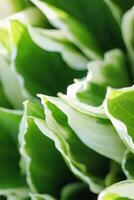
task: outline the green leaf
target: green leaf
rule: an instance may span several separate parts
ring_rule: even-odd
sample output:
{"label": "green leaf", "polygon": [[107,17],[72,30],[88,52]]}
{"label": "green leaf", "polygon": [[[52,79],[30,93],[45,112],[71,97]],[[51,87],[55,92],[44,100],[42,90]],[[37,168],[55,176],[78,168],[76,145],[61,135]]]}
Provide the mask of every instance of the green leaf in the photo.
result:
{"label": "green leaf", "polygon": [[[55,141],[56,146],[63,156],[72,172],[79,178],[88,184],[89,184],[91,191],[98,192],[104,187],[104,183],[103,180],[108,170],[108,160],[97,153],[83,144],[77,135],[79,134],[77,133],[75,129],[74,131],[70,125],[70,121],[67,117],[65,113],[64,112],[66,111],[59,106],[60,104],[62,107],[67,106],[63,103],[58,98],[46,97],[42,95],[41,94],[42,104],[43,104],[46,116],[46,123],[49,129],[52,131],[53,135],[52,139]],[[45,133],[45,129],[39,122],[37,126],[41,129],[43,133]],[[73,116],[76,123],[77,121],[81,122],[81,120],[79,120]],[[83,127],[83,123],[79,123],[82,127]],[[99,166],[96,164],[99,163]]]}
{"label": "green leaf", "polygon": [[7,108],[11,108],[11,105],[8,100],[3,90],[3,87],[0,81],[0,106],[3,107]]}
{"label": "green leaf", "polygon": [[67,96],[71,99],[75,99],[87,104],[95,106],[100,106],[103,102],[105,95],[107,86],[112,86],[110,87],[118,88],[126,86],[129,86],[130,83],[127,71],[127,67],[124,54],[123,54],[121,50],[116,49],[108,52],[104,54],[104,60],[99,60],[91,62],[88,65],[88,69],[89,71],[86,78],[76,82],[68,87],[67,92]]}
{"label": "green leaf", "polygon": [[134,152],[134,116],[133,118],[134,112],[134,88],[133,86],[131,87],[119,89],[112,89],[110,88],[108,89],[105,104],[105,111],[107,115],[113,124],[123,142],[124,142],[131,152]]}
{"label": "green leaf", "polygon": [[[65,184],[72,181],[73,179],[72,175],[67,168],[60,154],[55,147],[54,143],[47,135],[43,134],[42,133],[38,128],[35,122],[36,120],[43,124],[46,128],[47,129],[44,119],[43,109],[37,104],[29,102],[26,102],[25,105],[25,114],[24,114],[21,126],[20,137],[20,145],[21,153],[25,163],[26,176],[28,184],[30,188],[33,192],[38,192],[43,193],[50,194],[54,196],[59,196],[60,190]],[[60,177],[65,177],[63,178],[58,178]],[[50,132],[49,129],[48,132]]]}
{"label": "green leaf", "polygon": [[[59,29],[64,30],[68,39],[81,49],[86,56],[91,59],[96,59],[101,57],[101,52],[97,44],[93,35],[89,32],[88,31],[86,27],[74,18],[69,15],[63,11],[46,3],[40,1],[32,0],[33,3],[45,14],[52,25]],[[81,36],[85,35],[84,36],[84,37]]]}
{"label": "green leaf", "polygon": [[35,5],[39,7],[54,25],[59,28],[65,28],[67,32],[69,38],[74,41],[89,58],[92,56],[94,58],[100,54],[100,50],[101,48],[104,52],[109,49],[122,46],[122,42],[120,30],[119,25],[116,19],[113,15],[113,12],[109,6],[108,3],[103,0],[79,0],[79,2],[75,0],[62,1],[58,0],[45,0],[41,1],[37,0],[31,0]]}
{"label": "green leaf", "polygon": [[133,8],[134,2],[133,0],[126,0],[128,1],[120,0],[111,0],[113,3],[119,7],[120,7],[120,9],[124,12],[131,8],[132,6]]}
{"label": "green leaf", "polygon": [[58,52],[45,51],[34,43],[32,39],[26,26],[25,26],[19,22],[15,21],[11,21],[11,29],[12,35],[14,42],[16,45],[16,49],[15,66],[18,73],[23,77],[25,86],[28,91],[33,95],[37,95],[35,94],[39,92],[42,93],[51,94],[55,95],[58,91],[65,91],[67,85],[72,82],[73,78],[76,77],[82,77],[84,73],[84,72],[75,70],[70,68],[63,60]]}
{"label": "green leaf", "polygon": [[89,191],[88,185],[81,183],[71,183],[73,184],[69,184],[65,186],[62,190],[61,195],[61,200],[78,200],[89,199],[89,198],[93,200],[96,200],[96,195],[94,194]]}
{"label": "green leaf", "polygon": [[126,176],[125,178],[124,172],[119,164],[113,161],[111,161],[110,165],[110,169],[108,174],[105,180],[106,186],[109,186],[115,183],[120,181],[125,180]]}
{"label": "green leaf", "polygon": [[39,46],[45,50],[47,51],[60,52],[63,59],[68,65],[74,69],[78,70],[82,70],[87,69],[87,65],[89,61],[71,42],[69,42],[65,36],[65,32],[60,30],[48,29],[35,28],[31,28],[30,30],[30,34],[32,38],[33,41]]}
{"label": "green leaf", "polygon": [[20,156],[18,150],[18,129],[21,117],[21,112],[17,111],[8,110],[6,109],[0,108],[0,164],[0,190],[3,189],[8,189],[18,187],[22,187],[24,184],[25,183],[23,177],[22,177],[20,172],[19,165]]}
{"label": "green leaf", "polygon": [[122,17],[122,16],[124,13],[125,12],[131,8],[132,8],[133,4],[134,6],[134,1],[132,0],[125,1],[123,0],[104,0],[107,4],[111,10],[113,15],[119,24],[120,25],[121,25]]}
{"label": "green leaf", "polygon": [[[67,103],[56,98],[46,97],[55,104],[64,114],[68,120],[68,124],[73,130],[80,140],[87,146],[100,154],[116,161],[120,163],[122,160],[124,153],[125,149],[126,149],[112,125],[109,121],[108,119],[104,118],[97,114],[97,109],[91,108],[91,112],[85,108],[86,109],[82,112],[81,113],[82,108],[79,110],[74,109]],[[107,145],[109,142],[109,140],[111,145]],[[42,95],[42,99],[45,98]]]}
{"label": "green leaf", "polygon": [[134,154],[133,154],[129,151],[127,150],[124,156],[122,166],[123,170],[125,174],[128,179],[134,179],[134,173],[133,169],[134,161]]}
{"label": "green leaf", "polygon": [[98,200],[133,200],[134,198],[134,189],[133,191],[134,185],[134,181],[122,181],[124,182],[120,182],[113,185],[107,188],[99,195]]}

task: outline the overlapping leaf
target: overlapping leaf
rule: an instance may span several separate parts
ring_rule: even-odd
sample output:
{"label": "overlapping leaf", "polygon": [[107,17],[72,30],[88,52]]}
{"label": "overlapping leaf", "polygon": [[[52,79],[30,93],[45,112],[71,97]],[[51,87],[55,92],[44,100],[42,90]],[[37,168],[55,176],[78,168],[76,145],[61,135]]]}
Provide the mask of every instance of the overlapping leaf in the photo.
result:
{"label": "overlapping leaf", "polygon": [[[22,108],[22,102],[26,99],[34,100],[25,102],[25,111],[21,123],[18,146],[18,133],[22,112],[0,108],[0,199],[15,200],[53,200],[58,199],[62,200],[89,199],[95,200],[97,197],[89,191],[88,186],[92,192],[99,193],[105,187],[110,186],[101,193],[98,198],[100,200],[130,200],[134,199],[134,182],[129,180],[109,186],[114,183],[126,179],[134,179],[134,170],[133,170],[134,158],[134,87],[129,87],[133,81],[134,49],[133,45],[134,9],[132,8],[134,1],[112,0],[66,0],[62,1],[58,0],[13,0],[5,0],[0,3],[0,48],[0,106],[8,108]],[[68,85],[67,96],[60,93],[58,98],[44,95],[40,95],[42,107],[34,96],[38,93],[50,95],[56,95],[58,91],[65,93]],[[88,65],[88,76],[84,78],[86,73],[87,63],[92,60]],[[128,87],[121,89],[107,89],[108,86],[115,88]],[[75,84],[72,83],[75,77]],[[105,99],[106,90],[108,91]]]}
{"label": "overlapping leaf", "polygon": [[129,79],[129,75],[127,71],[127,65],[125,59],[125,57],[121,51],[116,49],[117,50],[112,50],[108,52],[104,55],[104,61],[100,60],[91,62],[88,65],[88,69],[89,71],[86,78],[84,80],[78,81],[72,85],[68,86],[67,95],[70,99],[78,100],[79,101],[90,105],[99,106],[102,104],[105,97],[106,90],[107,86],[112,86],[110,87],[118,88],[126,86],[130,84]]}
{"label": "overlapping leaf", "polygon": [[125,182],[120,182],[116,184],[111,186],[105,190],[105,191],[100,194],[98,200],[133,200],[134,198],[134,189],[133,191],[134,186],[134,182],[132,181],[123,181]]}
{"label": "overlapping leaf", "polygon": [[133,118],[134,110],[134,90],[133,85],[132,87],[121,89],[114,90],[109,88],[108,93],[107,91],[107,96],[105,104],[105,110],[107,115],[112,122],[122,140],[123,140],[124,144],[126,144],[130,151],[134,152],[134,141],[133,143],[134,137],[134,133],[133,129],[134,123],[134,116]]}
{"label": "overlapping leaf", "polygon": [[[95,113],[93,107],[92,108],[91,113],[88,109],[85,114],[85,109],[83,112],[74,109],[66,103],[65,102],[58,99],[48,97],[67,117],[69,126],[74,130],[76,134],[85,145],[103,155],[107,157],[115,160],[120,163],[125,150],[125,147],[121,141],[119,137],[112,126],[112,124],[106,119]],[[110,139],[111,145],[107,145]],[[82,123],[77,123],[80,121]]]}
{"label": "overlapping leaf", "polygon": [[[56,104],[56,100],[52,99],[48,97],[48,99],[45,104],[45,100],[43,96],[42,99],[42,103],[45,107],[46,121],[48,128],[52,131],[55,136],[54,135],[52,139],[55,141],[57,147],[63,156],[67,163],[68,163],[69,167],[74,174],[84,181],[89,184],[91,190],[95,192],[96,192],[100,191],[103,187],[104,186],[103,179],[108,169],[108,163],[107,159],[106,159],[84,145],[80,140],[74,131],[68,123],[68,120],[66,114],[60,110]],[[101,175],[97,169],[98,166],[94,163],[99,163],[100,166],[102,170],[101,171]],[[39,124],[38,127],[40,128],[41,126],[43,132],[45,132],[44,128]],[[96,169],[95,171],[95,167],[96,165]]]}

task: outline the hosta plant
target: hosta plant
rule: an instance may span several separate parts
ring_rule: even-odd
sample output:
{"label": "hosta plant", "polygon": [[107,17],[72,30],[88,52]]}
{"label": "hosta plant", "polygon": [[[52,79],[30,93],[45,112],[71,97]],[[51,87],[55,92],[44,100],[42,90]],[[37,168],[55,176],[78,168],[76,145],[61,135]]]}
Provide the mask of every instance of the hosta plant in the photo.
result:
{"label": "hosta plant", "polygon": [[104,200],[130,200],[134,199],[134,76],[134,0],[64,0],[0,0],[0,7],[0,199],[15,200]]}

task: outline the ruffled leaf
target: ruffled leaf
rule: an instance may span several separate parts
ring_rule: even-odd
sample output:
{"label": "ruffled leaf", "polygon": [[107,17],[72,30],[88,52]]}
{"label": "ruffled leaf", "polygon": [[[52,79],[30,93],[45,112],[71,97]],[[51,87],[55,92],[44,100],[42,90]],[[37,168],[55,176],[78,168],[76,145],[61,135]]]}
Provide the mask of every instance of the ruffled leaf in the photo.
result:
{"label": "ruffled leaf", "polygon": [[[70,126],[81,141],[87,146],[102,155],[112,159],[120,163],[122,160],[124,153],[125,149],[126,149],[112,125],[107,118],[102,118],[101,116],[94,112],[94,108],[92,106],[92,109],[90,113],[89,110],[85,113],[78,110],[74,109],[66,103],[56,98],[47,97],[50,101],[56,105],[62,111],[66,117],[68,121],[68,125]],[[108,144],[110,140],[111,145],[108,145]],[[45,98],[42,95],[41,99]],[[44,99],[43,102],[44,104]]]}
{"label": "ruffled leaf", "polygon": [[105,104],[105,111],[107,115],[113,124],[123,142],[124,142],[129,149],[130,151],[134,152],[134,108],[134,87],[128,87],[130,88],[116,89],[117,90],[109,88],[108,90],[106,99]]}
{"label": "ruffled leaf", "polygon": [[[60,193],[60,189],[67,183],[72,181],[74,179],[73,178],[67,167],[64,162],[64,161],[59,153],[55,147],[54,142],[46,135],[42,134],[42,133],[38,128],[35,122],[36,120],[43,124],[46,127],[44,119],[43,109],[37,104],[32,103],[30,102],[26,102],[25,105],[25,114],[24,114],[21,126],[20,135],[20,143],[21,153],[25,163],[25,168],[27,179],[28,184],[32,191],[37,192],[43,193],[50,194],[57,197]],[[65,177],[63,178],[58,178],[60,177]],[[23,165],[23,169],[24,171],[24,167]],[[50,132],[49,129],[48,132]]]}
{"label": "ruffled leaf", "polygon": [[32,28],[30,30],[30,34],[32,38],[32,39],[36,44],[42,48],[47,51],[57,52],[61,53],[61,55],[63,59],[68,65],[74,69],[78,70],[82,70],[87,69],[88,60],[73,44],[67,40],[66,36],[64,31],[50,29]]}
{"label": "ruffled leaf", "polygon": [[75,99],[87,104],[95,106],[100,106],[102,103],[104,99],[106,91],[107,86],[112,86],[110,87],[118,88],[126,86],[129,86],[130,82],[129,81],[129,77],[127,71],[127,67],[124,54],[123,54],[121,50],[112,50],[106,53],[105,53],[103,62],[102,60],[101,60],[90,62],[88,65],[88,69],[89,71],[86,78],[75,83],[69,86],[68,87],[67,92],[67,96],[71,99]]}
{"label": "ruffled leaf", "polygon": [[84,72],[71,69],[64,61],[61,57],[61,55],[57,52],[46,51],[41,48],[34,43],[32,39],[26,26],[25,26],[19,22],[15,21],[11,21],[11,30],[14,43],[16,45],[16,49],[15,66],[18,73],[23,77],[25,86],[28,91],[33,95],[40,91],[42,93],[50,94],[54,94],[54,95],[59,91],[65,91],[67,85],[72,82],[73,78],[75,77],[79,77],[83,76]]}
{"label": "ruffled leaf", "polygon": [[[56,146],[63,156],[72,172],[82,180],[87,183],[89,184],[91,190],[95,192],[99,192],[104,186],[104,184],[103,180],[107,172],[108,168],[108,160],[97,153],[83,144],[77,135],[78,135],[77,130],[73,129],[71,125],[70,124],[70,120],[68,120],[68,116],[64,113],[66,111],[59,106],[60,105],[64,107],[65,106],[66,107],[63,102],[55,98],[41,96],[42,100],[42,103],[44,107],[46,116],[46,121],[48,128],[52,131],[53,135],[52,139],[55,141]],[[45,133],[45,128],[42,127],[40,123],[38,123],[38,127],[42,130],[43,133]],[[78,120],[73,116],[76,122],[81,121],[82,120]],[[99,163],[99,169],[98,171],[98,167],[97,163]],[[80,123],[81,127],[84,125]]]}

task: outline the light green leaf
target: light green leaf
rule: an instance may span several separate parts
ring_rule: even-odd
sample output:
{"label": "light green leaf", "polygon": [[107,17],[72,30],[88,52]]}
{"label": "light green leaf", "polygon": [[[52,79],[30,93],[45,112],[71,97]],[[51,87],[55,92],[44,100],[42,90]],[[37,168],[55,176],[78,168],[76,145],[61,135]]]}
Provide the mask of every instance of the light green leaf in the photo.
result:
{"label": "light green leaf", "polygon": [[3,27],[2,23],[0,26],[0,47],[2,52],[3,50],[4,54],[6,52],[7,54],[10,50],[10,46],[9,43],[10,45],[9,33],[6,27]]}
{"label": "light green leaf", "polygon": [[134,198],[134,189],[133,191],[134,185],[134,181],[122,181],[124,182],[120,182],[113,185],[107,188],[99,195],[98,200],[133,200]]}
{"label": "light green leaf", "polygon": [[48,21],[42,13],[36,8],[32,6],[33,7],[29,7],[21,11],[11,15],[1,20],[0,21],[0,43],[1,47],[4,47],[7,52],[6,52],[8,56],[10,56],[11,48],[12,47],[11,44],[10,30],[9,29],[10,25],[9,25],[11,20],[17,20],[24,24],[29,25],[43,27],[50,27],[50,25]]}
{"label": "light green leaf", "polygon": [[0,18],[3,18],[12,14],[19,11],[25,7],[25,1],[23,0],[1,0],[0,3]]}
{"label": "light green leaf", "polygon": [[[12,15],[11,15],[3,20],[3,23],[8,23],[9,20],[18,20],[23,23],[28,25],[37,26],[41,27],[46,26],[46,27],[50,25],[49,24],[47,20],[40,11],[36,8],[32,6],[33,7],[29,7],[19,12]],[[2,24],[2,21],[1,22]]]}
{"label": "light green leaf", "polygon": [[[25,105],[25,114],[24,114],[21,126],[20,135],[20,147],[21,153],[25,163],[25,166],[27,182],[30,188],[33,192],[38,192],[46,194],[50,194],[54,196],[59,197],[60,191],[63,186],[67,183],[72,181],[73,179],[72,175],[69,171],[62,158],[60,154],[55,147],[54,142],[46,135],[41,132],[36,125],[35,121],[37,120],[41,123],[48,129],[45,123],[43,109],[37,104],[29,102],[26,102]],[[63,178],[58,178],[60,177],[65,177]],[[49,129],[48,132],[50,132]]]}
{"label": "light green leaf", "polygon": [[[22,103],[26,98],[30,97],[30,96],[26,90],[25,90],[23,81],[19,75],[16,72],[13,67],[13,65],[11,68],[9,63],[4,57],[0,56],[0,75],[1,83],[3,87],[3,90],[6,96],[6,97],[12,106],[13,107],[17,109],[22,108]],[[5,99],[3,95],[0,97]],[[4,104],[3,106],[5,106]]]}
{"label": "light green leaf", "polygon": [[131,87],[119,89],[113,89],[109,88],[107,92],[106,100],[104,105],[105,107],[105,111],[107,115],[113,124],[123,142],[124,142],[131,152],[134,152],[134,110],[134,88],[133,86]]}

